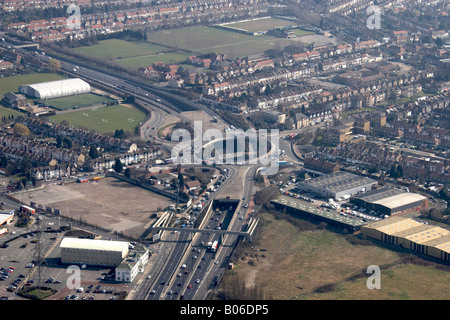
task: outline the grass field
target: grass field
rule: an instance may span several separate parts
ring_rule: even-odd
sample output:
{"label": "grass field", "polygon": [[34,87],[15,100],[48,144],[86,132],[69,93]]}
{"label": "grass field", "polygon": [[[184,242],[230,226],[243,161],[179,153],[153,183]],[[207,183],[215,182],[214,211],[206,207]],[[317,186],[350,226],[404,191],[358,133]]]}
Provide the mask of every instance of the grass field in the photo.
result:
{"label": "grass field", "polygon": [[1,119],[4,115],[7,118],[9,115],[13,115],[14,117],[18,116],[23,115],[22,113],[16,110],[11,109],[0,105],[0,117]]}
{"label": "grass field", "polygon": [[404,264],[385,270],[381,270],[380,289],[369,290],[367,289],[360,290],[366,287],[367,278],[363,277],[353,282],[347,282],[339,285],[335,291],[331,293],[314,294],[308,297],[309,300],[450,300],[450,273],[445,271],[428,266],[422,266],[410,264]]}
{"label": "grass field", "polygon": [[73,96],[63,97],[51,99],[40,101],[40,103],[44,103],[47,106],[52,107],[58,110],[64,110],[86,106],[111,102],[114,101],[113,99],[91,93],[82,94]]}
{"label": "grass field", "polygon": [[[197,26],[168,30],[162,30],[147,33],[148,42],[136,42],[117,39],[104,40],[95,45],[75,48],[74,51],[108,59],[113,59],[118,63],[131,67],[143,67],[159,61],[171,64],[179,64],[185,61],[189,56],[213,53],[222,53],[227,55],[231,58],[242,57],[262,53],[266,50],[276,48],[280,49],[290,45],[303,44],[295,39],[288,40],[264,35],[255,36],[215,27]],[[264,19],[272,26],[289,25],[289,21],[274,19]],[[296,29],[297,36],[312,34],[308,32]],[[260,22],[255,21],[255,29],[260,24],[264,24],[264,21]]]}
{"label": "grass field", "polygon": [[313,32],[300,29],[296,28],[291,30],[292,31],[293,31],[296,36],[299,37],[307,35],[315,34]]}
{"label": "grass field", "polygon": [[295,23],[286,20],[273,18],[266,18],[262,19],[258,19],[250,21],[245,21],[232,23],[224,25],[224,27],[238,28],[239,29],[246,30],[250,32],[254,32],[271,30],[278,27],[293,25]]}
{"label": "grass field", "polygon": [[194,54],[219,53],[223,53],[227,55],[231,58],[236,57],[242,57],[254,54],[258,54],[270,49],[282,47],[296,43],[292,40],[282,39],[266,36],[254,36],[248,35],[213,27],[201,26],[197,27],[191,27],[169,30],[158,31],[147,34],[148,40],[155,43],[164,44],[173,47],[190,51]]}
{"label": "grass field", "polygon": [[80,47],[74,49],[75,52],[79,52],[87,54],[94,56],[108,58],[123,58],[140,57],[148,55],[152,55],[169,50],[164,47],[156,45],[146,42],[137,42],[129,41],[118,39],[110,39],[101,41],[96,45]]}
{"label": "grass field", "polygon": [[155,54],[138,57],[135,57],[118,60],[116,62],[126,66],[139,68],[140,67],[150,66],[156,62],[162,62],[168,64],[179,64],[187,60],[187,59],[191,54],[184,52],[169,52],[171,53]]}
{"label": "grass field", "polygon": [[31,74],[18,75],[4,78],[0,78],[0,101],[6,92],[13,92],[17,93],[20,85],[30,84],[43,82],[50,81],[65,79],[63,76],[55,73],[29,73]]}
{"label": "grass field", "polygon": [[117,129],[122,129],[131,133],[134,134],[136,128],[145,117],[145,113],[134,107],[126,105],[113,105],[113,106],[94,108],[58,114],[50,117],[51,120],[58,123],[65,119],[67,121],[72,125],[89,129],[93,129],[100,133],[113,132]]}
{"label": "grass field", "polygon": [[[323,229],[319,229],[302,220],[279,213],[276,218],[273,214],[263,213],[261,217],[261,224],[258,228],[256,237],[251,244],[243,244],[238,248],[234,258],[235,268],[227,272],[219,289],[225,290],[232,287],[233,283],[245,283],[248,288],[256,286],[262,290],[266,299],[282,300],[299,299],[408,299],[449,298],[449,290],[450,274],[430,266],[402,265],[402,258],[399,253],[376,245],[370,242],[352,242],[344,235]],[[390,268],[381,270],[381,290],[371,290],[367,288],[366,282],[369,275],[361,275],[371,264]],[[324,293],[317,293],[318,289],[329,286],[333,289]]]}

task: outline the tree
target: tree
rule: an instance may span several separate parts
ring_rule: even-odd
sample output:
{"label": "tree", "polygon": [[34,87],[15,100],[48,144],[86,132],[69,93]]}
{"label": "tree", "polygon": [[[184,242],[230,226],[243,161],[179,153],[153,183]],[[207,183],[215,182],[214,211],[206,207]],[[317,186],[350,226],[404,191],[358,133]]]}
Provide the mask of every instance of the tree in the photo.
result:
{"label": "tree", "polygon": [[65,137],[64,137],[62,141],[63,143],[63,147],[68,148],[66,149],[71,149],[72,147],[72,142],[69,138]]}
{"label": "tree", "polygon": [[120,173],[121,173],[123,169],[123,165],[120,159],[118,158],[117,157],[115,163],[114,168],[115,172]]}
{"label": "tree", "polygon": [[401,165],[397,163],[398,164],[393,165],[390,170],[390,177],[393,178],[399,178],[403,176],[403,169]]}
{"label": "tree", "polygon": [[58,135],[56,138],[56,147],[59,148],[62,146],[62,137]]}
{"label": "tree", "polygon": [[24,125],[19,123],[16,123],[13,128],[14,135],[19,136],[29,136],[30,134],[29,128]]}
{"label": "tree", "polygon": [[91,159],[95,159],[99,157],[100,155],[98,151],[96,146],[91,145],[90,148],[89,152],[89,156]]}
{"label": "tree", "polygon": [[56,59],[51,59],[48,63],[47,68],[48,66],[49,71],[54,72],[58,72],[60,70],[61,64],[60,66],[60,61]]}

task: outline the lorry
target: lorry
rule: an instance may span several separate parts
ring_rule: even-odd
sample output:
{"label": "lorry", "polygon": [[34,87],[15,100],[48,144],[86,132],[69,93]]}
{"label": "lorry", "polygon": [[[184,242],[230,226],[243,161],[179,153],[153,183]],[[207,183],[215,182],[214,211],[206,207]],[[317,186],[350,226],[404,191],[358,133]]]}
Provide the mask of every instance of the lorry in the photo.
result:
{"label": "lorry", "polygon": [[216,252],[218,247],[218,241],[216,240],[212,243],[211,248],[211,252]]}

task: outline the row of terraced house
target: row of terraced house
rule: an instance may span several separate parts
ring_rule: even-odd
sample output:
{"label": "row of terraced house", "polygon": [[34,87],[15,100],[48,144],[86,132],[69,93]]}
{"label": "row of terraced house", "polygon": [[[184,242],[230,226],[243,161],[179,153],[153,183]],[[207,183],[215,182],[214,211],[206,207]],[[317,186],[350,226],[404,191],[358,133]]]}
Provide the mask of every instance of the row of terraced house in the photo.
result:
{"label": "row of terraced house", "polygon": [[[90,34],[107,34],[140,27],[157,28],[164,26],[177,26],[194,24],[204,20],[211,22],[235,18],[240,16],[261,14],[268,11],[268,3],[263,0],[246,1],[226,0],[210,0],[201,2],[197,1],[189,1],[181,3],[171,3],[152,6],[147,6],[136,9],[120,10],[102,13],[82,14],[78,21],[62,17],[56,17],[48,19],[33,20],[28,22],[19,22],[11,23],[6,27],[8,31],[11,30],[25,33],[34,41],[63,41],[69,36],[75,39],[81,39]],[[33,8],[39,8],[35,2]],[[7,0],[4,7],[12,0]]]}

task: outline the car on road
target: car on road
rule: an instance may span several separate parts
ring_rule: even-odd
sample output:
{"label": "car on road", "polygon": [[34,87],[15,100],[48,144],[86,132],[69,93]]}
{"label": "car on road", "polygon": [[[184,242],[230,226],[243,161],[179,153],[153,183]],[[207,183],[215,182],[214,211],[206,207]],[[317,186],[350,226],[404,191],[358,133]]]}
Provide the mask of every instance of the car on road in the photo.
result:
{"label": "car on road", "polygon": [[189,289],[193,288],[192,287],[192,284],[190,284],[186,287]]}
{"label": "car on road", "polygon": [[197,284],[201,283],[200,282],[200,279],[196,279],[195,282]]}

